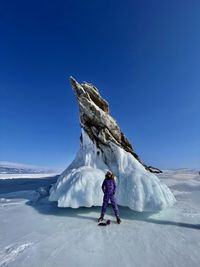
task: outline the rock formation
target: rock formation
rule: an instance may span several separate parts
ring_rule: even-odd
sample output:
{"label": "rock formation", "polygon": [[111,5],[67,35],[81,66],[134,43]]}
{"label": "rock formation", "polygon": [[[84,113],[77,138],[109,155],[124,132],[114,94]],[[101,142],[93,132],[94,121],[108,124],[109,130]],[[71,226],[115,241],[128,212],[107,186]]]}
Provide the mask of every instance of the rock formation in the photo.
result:
{"label": "rock formation", "polygon": [[56,184],[51,188],[49,201],[58,201],[58,206],[63,207],[71,207],[76,208],[80,206],[98,206],[102,204],[102,198],[101,185],[106,171],[111,170],[115,174],[117,182],[117,190],[116,194],[119,205],[127,206],[134,210],[140,211],[149,210],[158,210],[170,206],[175,202],[175,198],[167,186],[160,181],[152,172],[162,172],[154,167],[144,164],[134,150],[132,146],[116,122],[109,113],[109,106],[106,100],[102,98],[97,88],[92,84],[85,82],[80,84],[71,76],[70,81],[78,102],[80,118],[81,134],[81,146],[74,160],[60,176]]}
{"label": "rock formation", "polygon": [[80,125],[90,137],[92,141],[96,141],[97,147],[101,149],[101,145],[107,145],[110,141],[121,147],[126,151],[132,154],[148,171],[152,172],[161,173],[162,171],[157,168],[144,164],[139,157],[134,151],[132,146],[118,125],[115,119],[113,119],[109,113],[109,107],[107,101],[103,99],[99,93],[98,89],[93,85],[89,83],[85,82],[80,85],[73,77],[70,77],[70,81],[78,101],[80,116]]}

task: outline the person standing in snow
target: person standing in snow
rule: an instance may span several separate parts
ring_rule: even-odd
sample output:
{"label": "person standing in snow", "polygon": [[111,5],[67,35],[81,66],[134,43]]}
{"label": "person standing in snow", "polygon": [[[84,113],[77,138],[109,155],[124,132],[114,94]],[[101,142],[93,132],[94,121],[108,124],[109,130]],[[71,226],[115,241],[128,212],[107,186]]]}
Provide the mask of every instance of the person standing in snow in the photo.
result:
{"label": "person standing in snow", "polygon": [[117,221],[118,224],[120,224],[121,220],[119,216],[119,210],[116,201],[115,195],[116,185],[113,173],[110,171],[108,171],[105,176],[105,178],[102,184],[102,190],[104,193],[103,201],[100,218],[99,217],[98,222],[102,221],[104,219],[104,215],[106,211],[106,209],[108,205],[109,199],[110,201],[115,214]]}

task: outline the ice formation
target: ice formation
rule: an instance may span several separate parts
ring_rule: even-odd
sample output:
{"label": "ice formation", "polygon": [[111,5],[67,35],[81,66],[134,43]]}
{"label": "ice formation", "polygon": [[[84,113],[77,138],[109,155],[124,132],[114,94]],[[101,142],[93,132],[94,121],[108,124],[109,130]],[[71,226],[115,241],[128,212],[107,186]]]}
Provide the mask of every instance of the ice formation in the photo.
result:
{"label": "ice formation", "polygon": [[158,178],[153,172],[154,170],[159,171],[159,169],[148,166],[142,162],[123,133],[121,131],[115,120],[110,116],[109,111],[108,104],[100,95],[96,87],[88,83],[79,84],[75,79],[71,78],[71,83],[77,98],[79,106],[81,133],[81,144],[75,158],[65,171],[59,177],[57,181],[50,190],[49,201],[58,201],[58,207],[68,207],[77,208],[83,206],[87,207],[96,206],[101,206],[102,203],[103,193],[101,189],[101,185],[105,177],[106,170],[110,170],[114,173],[117,186],[116,194],[117,202],[119,205],[128,207],[133,210],[138,211],[157,211],[170,206],[174,204],[175,198],[169,188],[162,182]]}

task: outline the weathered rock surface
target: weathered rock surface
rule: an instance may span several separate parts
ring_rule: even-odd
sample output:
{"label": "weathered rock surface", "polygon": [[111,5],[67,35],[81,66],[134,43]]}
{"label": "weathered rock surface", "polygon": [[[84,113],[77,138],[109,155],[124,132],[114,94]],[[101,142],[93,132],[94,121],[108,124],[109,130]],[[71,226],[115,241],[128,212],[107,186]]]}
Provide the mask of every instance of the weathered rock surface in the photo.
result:
{"label": "weathered rock surface", "polygon": [[70,81],[78,101],[80,116],[80,125],[86,132],[93,141],[95,140],[98,147],[102,150],[102,146],[109,145],[109,141],[114,143],[133,155],[148,171],[158,173],[163,172],[157,168],[151,166],[147,166],[139,157],[134,151],[132,146],[125,135],[121,130],[115,119],[109,114],[109,106],[106,100],[102,98],[97,88],[93,85],[89,83],[85,82],[80,84],[72,77],[70,77]]}

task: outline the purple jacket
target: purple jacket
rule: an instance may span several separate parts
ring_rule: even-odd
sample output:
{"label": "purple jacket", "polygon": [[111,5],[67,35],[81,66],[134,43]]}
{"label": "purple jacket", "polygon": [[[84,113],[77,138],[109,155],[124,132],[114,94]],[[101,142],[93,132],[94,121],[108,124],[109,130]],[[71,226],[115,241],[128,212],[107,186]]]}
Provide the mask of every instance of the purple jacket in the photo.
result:
{"label": "purple jacket", "polygon": [[105,178],[102,184],[102,187],[101,187],[105,195],[106,194],[111,195],[115,194],[116,186],[115,180],[111,178],[112,179],[106,178]]}

